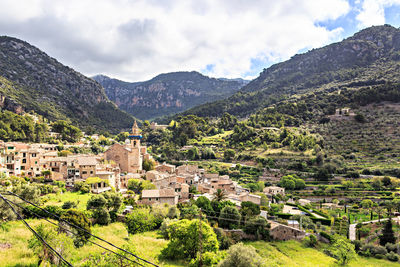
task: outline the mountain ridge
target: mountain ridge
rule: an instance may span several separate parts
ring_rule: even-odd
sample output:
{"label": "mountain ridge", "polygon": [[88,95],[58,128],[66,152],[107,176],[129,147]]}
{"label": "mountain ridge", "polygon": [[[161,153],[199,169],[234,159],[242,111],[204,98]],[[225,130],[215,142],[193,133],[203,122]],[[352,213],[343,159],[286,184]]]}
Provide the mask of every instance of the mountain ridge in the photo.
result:
{"label": "mountain ridge", "polygon": [[400,69],[400,30],[390,25],[369,27],[344,40],[294,56],[289,60],[275,64],[264,70],[260,75],[245,86],[235,94],[226,99],[198,106],[182,113],[202,116],[217,117],[226,112],[241,117],[245,117],[273,104],[296,95],[332,88],[337,89],[341,86],[352,83],[373,83],[379,80],[396,82],[400,81],[398,73]]}
{"label": "mountain ridge", "polygon": [[110,131],[114,132],[129,128],[134,119],[131,115],[119,110],[107,97],[102,87],[95,81],[52,58],[38,48],[25,41],[12,37],[0,36],[0,94],[10,102],[15,102],[28,111],[32,110],[41,115],[51,120],[57,120],[61,119],[68,120],[81,127],[86,128],[92,126],[103,131]]}
{"label": "mountain ridge", "polygon": [[101,75],[91,77],[103,86],[108,97],[117,104],[117,106],[131,114],[141,119],[152,119],[161,116],[169,115],[183,111],[196,105],[201,104],[226,97],[232,94],[246,84],[247,80],[239,79],[212,78],[195,71],[181,71],[177,72],[162,73],[149,80],[140,82],[127,82]]}

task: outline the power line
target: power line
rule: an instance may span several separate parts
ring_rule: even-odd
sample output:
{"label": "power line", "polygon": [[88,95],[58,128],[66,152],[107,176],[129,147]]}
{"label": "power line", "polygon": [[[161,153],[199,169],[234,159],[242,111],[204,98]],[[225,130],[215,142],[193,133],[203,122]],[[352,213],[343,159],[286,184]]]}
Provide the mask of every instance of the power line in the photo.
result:
{"label": "power line", "polygon": [[23,222],[30,231],[46,246],[54,253],[59,257],[61,261],[65,263],[67,265],[72,267],[73,265],[66,260],[53,248],[44,240],[42,236],[41,236],[32,228],[30,226],[22,217],[14,208],[8,201],[6,198],[4,198],[0,193],[0,198],[2,198],[5,202],[17,216],[19,219],[23,221]]}
{"label": "power line", "polygon": [[79,229],[87,233],[91,236],[104,242],[111,246],[120,250],[136,258],[137,259],[154,266],[159,267],[159,266],[136,255],[109,242],[99,237],[94,235],[85,229],[71,223],[65,220],[60,218],[59,216],[48,211],[44,209],[29,201],[24,199],[20,196],[16,194],[9,191],[8,190],[8,194],[10,194],[19,198],[25,202],[30,204],[51,215],[59,220],[64,222],[71,226]]}
{"label": "power line", "polygon": [[[10,200],[8,200],[9,202],[30,213],[32,213],[36,215],[39,218],[43,219],[53,225],[57,226],[74,235],[78,235],[78,234],[74,232],[51,221],[45,217],[42,216],[33,211],[28,210],[24,207]],[[131,259],[130,259],[123,255],[117,253],[95,242],[90,240],[87,240],[87,241],[104,249],[114,254],[123,258],[139,265],[140,266],[145,266],[141,264]]]}

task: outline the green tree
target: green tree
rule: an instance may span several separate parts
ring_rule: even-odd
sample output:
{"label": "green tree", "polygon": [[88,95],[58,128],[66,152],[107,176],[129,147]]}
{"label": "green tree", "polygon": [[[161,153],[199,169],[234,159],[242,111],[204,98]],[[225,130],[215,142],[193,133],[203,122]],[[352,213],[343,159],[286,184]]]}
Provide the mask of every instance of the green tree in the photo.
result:
{"label": "green tree", "polygon": [[139,208],[141,209],[136,209],[135,212],[131,213],[126,217],[126,221],[125,221],[128,231],[130,234],[134,234],[149,231],[154,230],[156,226],[156,220],[155,215],[151,213],[150,209],[144,208]]}
{"label": "green tree", "polygon": [[214,194],[214,200],[219,202],[225,199],[227,196],[226,197],[226,193],[225,191],[221,189],[217,189],[215,193]]}
{"label": "green tree", "polygon": [[152,159],[144,159],[143,162],[142,166],[145,171],[147,171],[154,170],[155,168],[155,161]]}
{"label": "green tree", "polygon": [[[47,228],[41,223],[35,230],[46,242],[62,256],[65,258],[73,248],[73,240],[62,233],[58,233],[53,229]],[[62,264],[62,263],[56,254],[53,252],[37,237],[34,234],[28,241],[28,247],[37,255],[39,259],[38,266],[46,266],[46,263],[54,264],[58,266]]]}
{"label": "green tree", "polygon": [[395,244],[396,242],[396,237],[395,237],[392,225],[392,221],[390,218],[385,224],[385,225],[382,231],[382,235],[379,236],[379,242],[381,246],[384,246],[388,243]]}
{"label": "green tree", "polygon": [[[184,219],[170,224],[167,229],[170,241],[165,249],[161,250],[161,254],[164,258],[173,259],[191,259],[195,258],[200,248],[200,244],[202,247],[202,252],[217,252],[219,247],[216,235],[211,227],[206,222],[202,221],[201,222],[197,219],[191,220]],[[201,234],[201,245],[199,239]],[[201,233],[200,230],[200,222],[201,224]]]}
{"label": "green tree", "polygon": [[235,151],[232,149],[227,149],[224,151],[224,155],[223,156],[225,161],[229,161],[228,162],[232,160],[233,158],[234,160],[235,155]]}
{"label": "green tree", "polygon": [[257,253],[255,248],[251,246],[246,246],[242,243],[238,243],[230,247],[228,251],[227,250],[227,255],[225,259],[219,264],[219,267],[229,267],[233,266],[238,267],[261,267],[264,263],[262,257]]}
{"label": "green tree", "polygon": [[224,228],[233,229],[237,228],[239,226],[240,222],[241,216],[239,212],[235,207],[231,206],[227,206],[223,208],[219,217],[219,225]]}
{"label": "green tree", "polygon": [[75,247],[82,247],[87,241],[90,237],[91,229],[91,223],[87,216],[82,212],[78,210],[72,209],[68,209],[70,210],[65,211],[61,217],[59,223],[59,231],[70,235],[70,232],[74,232],[74,243]]}
{"label": "green tree", "polygon": [[205,214],[209,216],[213,216],[214,215],[214,211],[211,205],[211,201],[206,197],[205,196],[201,196],[195,201],[195,205],[202,210]]}
{"label": "green tree", "polygon": [[330,250],[332,254],[340,265],[345,265],[349,263],[350,261],[356,257],[355,246],[346,238],[340,235],[335,235],[334,237],[334,241],[332,245]]}
{"label": "green tree", "polygon": [[245,224],[243,229],[245,233],[255,235],[257,239],[261,240],[259,239],[265,240],[269,238],[269,231],[270,225],[264,217],[258,216],[248,220]]}
{"label": "green tree", "polygon": [[200,158],[198,148],[196,147],[192,147],[192,148],[188,150],[188,159],[191,160],[198,160]]}

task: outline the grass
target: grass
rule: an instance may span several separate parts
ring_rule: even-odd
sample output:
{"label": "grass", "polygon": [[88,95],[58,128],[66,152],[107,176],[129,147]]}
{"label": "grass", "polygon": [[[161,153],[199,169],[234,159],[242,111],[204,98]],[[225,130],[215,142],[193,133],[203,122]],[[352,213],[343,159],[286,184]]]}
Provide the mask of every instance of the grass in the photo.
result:
{"label": "grass", "polygon": [[[295,241],[275,242],[253,241],[244,244],[255,247],[257,251],[265,260],[266,266],[299,266],[303,267],[312,266],[338,266],[333,258],[329,257],[319,250],[305,247],[299,242]],[[181,261],[165,261],[158,259],[162,249],[167,246],[168,241],[158,237],[156,232],[148,232],[129,236],[125,227],[122,223],[114,223],[107,226],[95,226],[91,229],[94,234],[107,240],[112,243],[121,247],[128,244],[133,245],[137,255],[161,266],[171,267],[176,266],[187,266],[187,262]],[[5,249],[0,247],[0,266],[36,266],[38,259],[28,247],[28,241],[32,235],[20,222],[15,221],[6,223],[7,230],[0,230],[0,244],[10,244],[11,248]],[[91,254],[96,254],[104,252],[104,250],[94,245],[88,244],[81,248],[72,250],[66,259],[75,266],[79,266]],[[393,263],[386,260],[381,260],[370,258],[358,257],[348,265],[353,267],[360,266],[364,267],[373,266],[398,266],[398,263]],[[38,226],[42,220],[32,219],[27,222],[34,227]],[[103,244],[106,247],[111,249],[109,245]]]}
{"label": "grass", "polygon": [[[269,242],[257,241],[255,242],[246,242],[246,244],[255,247],[257,251],[266,261],[266,266],[274,267],[275,266],[289,266],[293,267],[297,266],[306,267],[312,267],[316,266],[323,267],[341,266],[336,263],[334,259],[326,255],[322,252],[316,249],[304,247],[301,243],[296,241],[274,242]],[[351,261],[348,266],[354,267],[385,266],[391,267],[392,266],[399,266],[399,264],[384,260],[372,258],[368,258],[357,256],[355,260]]]}
{"label": "grass", "polygon": [[[157,259],[163,248],[167,245],[168,241],[157,237],[157,232],[148,232],[141,234],[129,235],[123,223],[114,223],[107,226],[96,226],[92,227],[92,233],[120,247],[130,244],[135,248],[136,254],[143,258],[159,265],[168,267],[177,266],[186,266],[185,262],[179,261],[165,261]],[[8,222],[5,227],[8,230],[0,230],[0,244],[10,244],[11,248],[6,249],[0,248],[0,266],[33,266],[37,263],[38,259],[28,247],[28,241],[32,235],[30,231],[19,221]],[[72,250],[66,258],[69,261],[74,265],[81,265],[89,255],[103,253],[103,249],[95,245],[89,243],[81,248]],[[46,225],[51,225],[44,221],[33,219],[27,221],[32,227],[36,227],[42,222]],[[116,250],[108,245],[97,240],[92,240],[114,251]]]}
{"label": "grass", "polygon": [[54,193],[46,195],[41,198],[44,203],[45,206],[52,205],[58,206],[62,206],[64,202],[69,201],[73,201],[78,204],[77,209],[84,210],[86,210],[86,205],[92,194],[81,194],[77,192],[67,192],[60,194],[62,193],[54,194]]}

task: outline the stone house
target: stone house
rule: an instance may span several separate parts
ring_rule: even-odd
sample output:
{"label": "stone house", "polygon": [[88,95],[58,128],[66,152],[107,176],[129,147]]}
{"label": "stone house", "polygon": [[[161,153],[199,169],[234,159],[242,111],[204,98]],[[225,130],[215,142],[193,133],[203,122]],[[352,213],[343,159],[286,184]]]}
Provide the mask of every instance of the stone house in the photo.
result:
{"label": "stone house", "polygon": [[176,167],[175,165],[167,164],[164,162],[164,163],[155,167],[155,170],[159,172],[165,172],[171,174],[175,173],[176,171]]}
{"label": "stone house", "polygon": [[175,192],[173,188],[163,188],[165,189],[144,190],[142,191],[141,202],[141,203],[150,205],[155,203],[159,203],[163,204],[166,203],[170,205],[175,205],[178,203],[179,195]]}
{"label": "stone house", "polygon": [[276,240],[286,241],[287,240],[299,240],[304,238],[305,236],[305,231],[300,230],[296,228],[281,224],[273,221],[269,221],[271,227],[269,232],[271,237]]}
{"label": "stone house", "polygon": [[283,195],[285,194],[285,189],[281,187],[275,186],[268,186],[270,187],[265,187],[263,191],[267,196],[272,196],[280,194]]}

